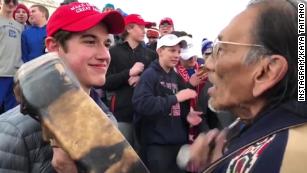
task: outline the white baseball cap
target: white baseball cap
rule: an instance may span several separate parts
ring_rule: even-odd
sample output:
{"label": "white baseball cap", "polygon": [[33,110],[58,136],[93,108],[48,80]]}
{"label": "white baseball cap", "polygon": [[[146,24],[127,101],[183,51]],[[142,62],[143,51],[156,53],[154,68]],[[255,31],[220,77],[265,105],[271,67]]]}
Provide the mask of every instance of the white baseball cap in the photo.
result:
{"label": "white baseball cap", "polygon": [[178,44],[179,44],[181,48],[183,48],[187,47],[187,42],[188,42],[184,36],[182,37],[177,37],[176,35],[172,34],[167,34],[163,36],[157,41],[157,46],[156,50],[157,50],[162,47],[165,46],[174,46]]}
{"label": "white baseball cap", "polygon": [[198,52],[194,46],[190,46],[192,47],[186,47],[188,48],[181,49],[181,55],[180,53],[181,59],[185,60],[189,60],[190,58],[198,55]]}

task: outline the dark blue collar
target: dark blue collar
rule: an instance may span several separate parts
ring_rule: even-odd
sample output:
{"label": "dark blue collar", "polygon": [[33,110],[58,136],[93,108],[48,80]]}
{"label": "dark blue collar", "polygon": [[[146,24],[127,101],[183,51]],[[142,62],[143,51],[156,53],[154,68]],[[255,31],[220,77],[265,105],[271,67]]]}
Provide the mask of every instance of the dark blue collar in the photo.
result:
{"label": "dark blue collar", "polygon": [[93,89],[91,89],[90,94],[90,96],[95,102],[105,113],[109,113],[110,112],[108,108],[101,100],[97,92]]}
{"label": "dark blue collar", "polygon": [[279,130],[285,129],[302,124],[307,122],[307,106],[306,102],[300,102],[293,100],[291,100],[275,108],[266,110],[262,112],[254,122],[250,125],[245,127],[241,130],[240,134],[231,140],[229,144],[227,153],[226,154],[236,150],[263,137],[271,134]]}

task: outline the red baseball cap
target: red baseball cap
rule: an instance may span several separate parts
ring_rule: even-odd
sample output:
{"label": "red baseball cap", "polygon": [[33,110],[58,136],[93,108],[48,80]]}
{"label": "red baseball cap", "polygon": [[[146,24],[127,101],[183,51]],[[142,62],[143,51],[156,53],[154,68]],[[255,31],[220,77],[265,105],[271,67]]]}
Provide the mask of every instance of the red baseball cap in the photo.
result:
{"label": "red baseball cap", "polygon": [[146,34],[147,38],[159,38],[159,30],[155,28],[149,28],[148,30],[147,28]]}
{"label": "red baseball cap", "polygon": [[124,20],[121,14],[117,11],[103,12],[101,13],[98,8],[88,3],[73,2],[69,4],[60,6],[53,14],[50,18],[47,25],[47,36],[51,36],[61,29],[62,30],[74,32],[79,32],[87,30],[93,27],[99,23],[103,21],[105,23],[109,33],[114,34],[118,34],[123,32],[124,28]]}
{"label": "red baseball cap", "polygon": [[24,9],[27,14],[28,19],[30,15],[30,12],[28,8],[23,4],[19,3],[13,13],[13,17],[15,20],[15,15],[17,11],[17,10],[21,8],[22,9]]}
{"label": "red baseball cap", "polygon": [[154,23],[145,21],[144,20],[140,15],[136,14],[129,14],[131,15],[127,15],[124,20],[125,20],[125,25],[127,25],[133,23],[144,26],[148,28],[148,27],[152,27],[150,26]]}
{"label": "red baseball cap", "polygon": [[163,24],[164,23],[168,23],[168,24],[173,26],[173,20],[171,18],[167,17],[165,18],[163,18],[160,22],[159,26]]}

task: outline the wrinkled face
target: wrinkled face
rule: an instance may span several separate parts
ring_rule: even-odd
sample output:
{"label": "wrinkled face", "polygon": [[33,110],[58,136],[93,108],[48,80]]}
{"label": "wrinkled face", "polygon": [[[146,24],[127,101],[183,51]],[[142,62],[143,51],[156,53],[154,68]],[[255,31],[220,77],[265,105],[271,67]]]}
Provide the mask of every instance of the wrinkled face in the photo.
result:
{"label": "wrinkled face", "polygon": [[15,20],[20,23],[23,24],[25,24],[28,19],[28,15],[26,11],[27,10],[25,10],[21,8],[20,8],[16,10],[15,16]]}
{"label": "wrinkled face", "polygon": [[187,60],[180,59],[181,66],[182,65],[184,66],[182,67],[188,68],[192,68],[196,65],[197,61],[197,56],[194,56],[189,59]]}
{"label": "wrinkled face", "polygon": [[38,7],[31,7],[30,10],[30,16],[29,20],[31,21],[31,24],[36,25],[40,25],[40,23],[44,18],[45,20],[45,15],[44,13],[40,11]]}
{"label": "wrinkled face", "polygon": [[167,34],[170,34],[173,30],[174,32],[174,30],[173,26],[166,22],[164,23],[162,23],[159,27],[159,31],[161,36],[163,36]]}
{"label": "wrinkled face", "polygon": [[168,72],[169,70],[177,65],[179,61],[181,49],[179,44],[174,46],[168,47],[163,47],[157,50],[159,57],[159,62],[163,69]]}
{"label": "wrinkled face", "polygon": [[[249,65],[243,64],[248,52],[251,48],[251,46],[247,46],[228,44],[221,43],[217,44],[214,44],[214,51],[215,53],[206,60],[206,66],[209,71],[208,76],[214,87],[209,88],[208,93],[211,96],[209,102],[210,105],[217,110],[230,110],[235,109],[245,104],[252,102],[254,98],[252,97],[253,77],[253,73],[257,64],[253,64]],[[219,34],[219,40],[224,41],[241,43],[252,44],[250,32],[253,28],[253,22],[255,19],[258,12],[257,9],[247,9],[233,19],[229,25]]]}
{"label": "wrinkled face", "polygon": [[107,46],[108,34],[106,27],[102,25],[98,25],[88,30],[74,35],[66,43],[67,49],[66,53],[61,46],[59,52],[59,56],[63,58],[72,70],[79,80],[84,89],[89,89],[94,86],[102,86],[105,82],[105,76],[108,67],[110,63],[110,56],[109,51]]}
{"label": "wrinkled face", "polygon": [[145,35],[145,26],[136,24],[135,25],[134,23],[132,27],[128,29],[129,35],[132,39],[138,42],[140,42],[144,41]]}

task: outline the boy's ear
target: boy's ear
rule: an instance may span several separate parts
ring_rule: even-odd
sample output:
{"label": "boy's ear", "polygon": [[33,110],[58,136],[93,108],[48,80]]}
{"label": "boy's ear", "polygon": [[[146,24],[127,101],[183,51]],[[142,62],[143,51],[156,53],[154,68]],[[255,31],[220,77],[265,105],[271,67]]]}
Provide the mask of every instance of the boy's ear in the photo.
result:
{"label": "boy's ear", "polygon": [[45,44],[48,51],[49,52],[53,52],[58,51],[60,46],[59,47],[59,43],[55,41],[53,37],[47,37],[45,40]]}

